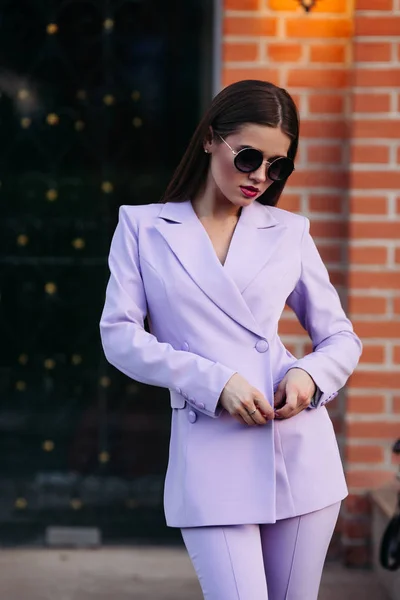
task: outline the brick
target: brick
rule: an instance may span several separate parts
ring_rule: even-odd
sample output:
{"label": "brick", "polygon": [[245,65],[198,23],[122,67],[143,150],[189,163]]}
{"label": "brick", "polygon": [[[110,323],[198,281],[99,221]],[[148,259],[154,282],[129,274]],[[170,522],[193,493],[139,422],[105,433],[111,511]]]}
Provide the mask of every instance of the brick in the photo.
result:
{"label": "brick", "polygon": [[390,111],[390,107],[391,101],[389,94],[367,94],[356,93],[352,99],[352,111],[355,112],[367,113],[388,112]]}
{"label": "brick", "polygon": [[396,87],[400,86],[400,69],[396,68],[385,69],[377,68],[365,69],[367,68],[359,68],[354,70],[353,77],[353,85],[356,87],[370,87],[372,83],[374,87]]}
{"label": "brick", "polygon": [[390,16],[358,16],[356,15],[354,19],[354,30],[355,36],[367,36],[369,35],[374,36],[378,35],[382,37],[387,36],[398,36],[400,29],[400,17],[394,15]]}
{"label": "brick", "polygon": [[[360,387],[374,389],[398,389],[400,386],[399,372],[395,371],[377,371],[370,370],[366,371],[356,371],[351,377],[351,385],[354,387]],[[397,426],[397,430],[400,431],[400,422],[396,424]]]}
{"label": "brick", "polygon": [[375,322],[352,320],[357,333],[362,339],[367,338],[377,338],[381,339],[384,338],[391,339],[400,337],[400,322],[396,321],[381,321]]}
{"label": "brick", "polygon": [[393,302],[394,310],[395,314],[400,314],[400,298],[394,298],[394,304]]}
{"label": "brick", "polygon": [[321,164],[336,165],[340,165],[342,161],[342,146],[334,145],[310,145],[308,148],[307,157],[307,161],[312,163]]}
{"label": "brick", "polygon": [[397,189],[400,185],[400,170],[390,171],[358,171],[354,170],[351,175],[352,188],[357,189]]}
{"label": "brick", "polygon": [[[386,299],[381,297],[359,296],[350,295],[348,301],[348,310],[352,315],[359,314],[383,315],[386,314],[387,308],[387,303]],[[352,262],[351,257],[349,262]]]}
{"label": "brick", "polygon": [[297,355],[296,346],[295,344],[285,343],[285,347],[292,355],[296,357]]}
{"label": "brick", "polygon": [[[343,212],[344,204],[344,200],[343,196],[335,194],[311,194],[308,202],[310,211],[315,212],[321,212],[334,213],[339,214]],[[315,154],[319,148],[324,148],[322,147],[313,147]],[[308,149],[311,150],[312,148]]]}
{"label": "brick", "polygon": [[328,221],[318,220],[312,219],[310,229],[312,236],[318,238],[322,238],[326,239],[333,238],[347,238],[347,221]]}
{"label": "brick", "polygon": [[351,270],[348,275],[349,279],[349,286],[353,288],[362,288],[366,289],[370,288],[387,289],[387,290],[400,289],[400,272],[384,271],[357,271]]}
{"label": "brick", "polygon": [[385,408],[385,400],[384,396],[376,395],[378,396],[356,395],[351,395],[347,396],[346,407],[346,413],[367,414],[379,414],[384,412]]}
{"label": "brick", "polygon": [[319,244],[318,247],[319,252],[324,263],[340,263],[342,260],[342,249],[340,244]]}
{"label": "brick", "polygon": [[301,134],[303,138],[314,138],[318,139],[322,138],[337,139],[348,139],[349,129],[348,124],[344,121],[321,121],[321,119],[315,121],[303,119],[301,126]]}
{"label": "brick", "polygon": [[[362,119],[353,121],[352,135],[353,137],[362,138],[383,138],[396,139],[400,138],[400,120],[381,119],[371,120],[360,120]],[[371,80],[374,81],[374,76]]]}
{"label": "brick", "polygon": [[325,90],[330,88],[336,90],[340,88],[346,88],[349,84],[349,71],[346,69],[320,69],[316,68],[314,69],[301,69],[289,70],[287,77],[287,85],[289,88],[294,87],[301,87],[306,88],[321,89]]}
{"label": "brick", "polygon": [[400,213],[400,197],[398,197],[396,201],[396,211],[399,215]]}
{"label": "brick", "polygon": [[343,553],[343,561],[346,567],[366,568],[370,567],[372,558],[369,547],[366,545],[358,546],[348,546],[344,548]]}
{"label": "brick", "polygon": [[297,0],[268,0],[268,5],[271,10],[280,11],[296,11],[299,9],[299,5]]}
{"label": "brick", "polygon": [[[343,435],[344,433],[344,425],[343,420],[341,417],[339,418],[332,416],[330,416],[336,436]],[[332,408],[332,404],[336,403],[335,402],[335,398],[333,401],[329,403],[329,409],[330,415],[331,415]]]}
{"label": "brick", "polygon": [[346,275],[344,271],[343,270],[339,270],[339,271],[333,268],[332,267],[329,271],[330,279],[331,283],[335,286],[344,286],[346,283]]}
{"label": "brick", "polygon": [[311,62],[336,63],[344,63],[346,58],[346,46],[343,44],[334,44],[324,45],[310,45],[310,58]]}
{"label": "brick", "polygon": [[[348,539],[355,540],[368,539],[371,532],[371,521],[361,518],[351,518],[353,519],[345,518],[343,528],[343,533]],[[368,462],[374,462],[373,460]]]}
{"label": "brick", "polygon": [[226,42],[223,47],[223,60],[227,62],[244,61],[253,61],[257,60],[258,55],[259,51],[259,45],[252,43],[247,44],[243,43],[230,43]]}
{"label": "brick", "polygon": [[[387,247],[365,246],[350,246],[348,252],[349,262],[353,265],[383,265],[387,264],[388,256],[388,251]],[[376,312],[386,312],[386,302],[377,302],[376,305],[371,304],[371,309],[373,306],[385,309]],[[363,298],[363,300],[367,301],[377,300],[382,301],[382,298]],[[368,312],[367,310],[362,312]]]}
{"label": "brick", "polygon": [[[322,5],[318,2],[313,8],[313,13],[317,12],[332,13],[342,13],[346,12],[347,6],[346,0],[324,0]],[[269,0],[268,5],[271,10],[282,11],[299,11],[299,4],[298,0]]]}
{"label": "brick", "polygon": [[393,480],[393,471],[383,470],[369,470],[351,471],[347,471],[346,477],[348,486],[352,488],[373,489],[381,486]]}
{"label": "brick", "polygon": [[372,513],[372,506],[370,498],[368,496],[356,494],[349,494],[343,502],[346,514],[356,514],[368,516]]}
{"label": "brick", "polygon": [[309,111],[316,114],[339,114],[343,112],[344,106],[344,100],[343,95],[339,95],[332,92],[332,94],[320,94],[310,95],[308,99]]}
{"label": "brick", "polygon": [[320,169],[316,170],[307,170],[303,169],[301,171],[297,169],[290,179],[290,185],[298,187],[312,188],[317,187],[333,188],[333,190],[341,188],[346,190],[348,183],[348,174],[345,170],[332,171]]}
{"label": "brick", "polygon": [[400,396],[397,396],[393,398],[393,411],[398,414],[399,412],[400,414]]}
{"label": "brick", "polygon": [[305,355],[311,353],[313,350],[312,343],[309,341],[303,343],[303,355]]}
{"label": "brick", "polygon": [[299,107],[301,100],[302,95],[300,94],[292,93],[290,94],[296,106]]}
{"label": "brick", "polygon": [[393,239],[398,240],[400,237],[400,222],[393,222],[387,221],[387,222],[375,220],[375,222],[363,222],[351,221],[349,224],[350,237],[357,239],[363,239],[367,238],[376,239]]}
{"label": "brick", "polygon": [[223,86],[231,85],[229,84],[245,79],[258,79],[262,80],[269,81],[277,85],[279,84],[279,71],[271,69],[263,68],[242,68],[224,68],[223,71],[222,82],[223,80]]}
{"label": "brick", "polygon": [[224,0],[224,6],[225,10],[231,10],[252,11],[257,11],[259,7],[259,0]]}
{"label": "brick", "polygon": [[391,44],[381,41],[379,42],[356,42],[353,47],[354,57],[355,62],[389,62],[391,59]]}
{"label": "brick", "polygon": [[279,202],[279,207],[294,212],[299,212],[300,210],[301,197],[299,195],[287,193],[283,193]]}
{"label": "brick", "polygon": [[337,396],[329,402],[327,406],[327,409],[330,414],[331,419],[337,421],[337,425],[340,429],[342,423],[342,426],[344,422],[341,408],[340,404],[340,400],[338,396]]}
{"label": "brick", "polygon": [[[398,346],[394,346],[393,351],[393,360],[394,364],[399,365],[400,365],[400,345],[396,345]],[[399,376],[399,386],[400,384],[400,374]],[[400,429],[399,430],[400,432]]]}
{"label": "brick", "polygon": [[[353,29],[352,20],[347,18],[316,19],[305,21],[305,19],[301,17],[299,18],[288,18],[286,21],[286,37],[293,38],[309,39],[312,38],[332,38],[336,40],[339,38],[348,38],[352,35]],[[397,35],[398,33],[392,35]]]}
{"label": "brick", "polygon": [[392,454],[391,457],[391,461],[390,461],[392,465],[399,465],[400,467],[400,456],[396,454]]}
{"label": "brick", "polygon": [[383,196],[370,197],[368,196],[350,196],[349,203],[350,213],[354,215],[356,214],[367,215],[385,215],[388,211],[387,198]]}
{"label": "brick", "polygon": [[368,145],[359,145],[354,144],[351,145],[350,158],[351,162],[354,163],[386,164],[390,162],[389,146],[376,145],[374,148],[374,152],[371,152],[371,147]]}
{"label": "brick", "polygon": [[399,247],[395,249],[395,262],[398,264],[400,264],[400,249]]}
{"label": "brick", "polygon": [[396,157],[397,163],[399,163],[400,165],[400,146],[397,150],[396,156],[397,158]]}
{"label": "brick", "polygon": [[261,17],[257,15],[253,17],[226,17],[224,20],[224,35],[264,36],[275,36],[277,33],[277,19],[269,17]]}
{"label": "brick", "polygon": [[272,43],[268,45],[267,54],[270,60],[278,62],[294,62],[298,61],[302,57],[303,51],[303,46],[299,44],[277,43]]}
{"label": "brick", "polygon": [[280,335],[305,335],[305,331],[297,320],[291,320],[282,318],[279,322],[279,331]]}
{"label": "brick", "polygon": [[393,6],[393,0],[355,0],[355,10],[364,10],[375,11],[392,10]]}
{"label": "brick", "polygon": [[312,9],[313,13],[325,13],[329,14],[334,13],[346,13],[348,9],[348,4],[347,0],[323,0],[323,2],[318,1]]}

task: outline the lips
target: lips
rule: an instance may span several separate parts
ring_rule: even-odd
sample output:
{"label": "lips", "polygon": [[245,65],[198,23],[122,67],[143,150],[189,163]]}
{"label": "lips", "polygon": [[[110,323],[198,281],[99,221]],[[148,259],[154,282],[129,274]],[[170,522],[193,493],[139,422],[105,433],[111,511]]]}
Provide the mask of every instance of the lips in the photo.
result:
{"label": "lips", "polygon": [[240,186],[240,188],[243,194],[247,197],[254,197],[259,193],[259,189],[252,186]]}
{"label": "lips", "polygon": [[259,189],[252,186],[240,186],[244,189],[246,189],[253,192],[258,192],[259,190]]}

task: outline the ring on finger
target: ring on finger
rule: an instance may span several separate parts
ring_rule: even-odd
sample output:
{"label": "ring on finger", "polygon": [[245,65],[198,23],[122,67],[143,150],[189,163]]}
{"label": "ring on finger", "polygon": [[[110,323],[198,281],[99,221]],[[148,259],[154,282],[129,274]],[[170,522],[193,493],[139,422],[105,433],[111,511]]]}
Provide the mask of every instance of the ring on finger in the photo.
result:
{"label": "ring on finger", "polygon": [[253,411],[248,413],[250,417],[251,416],[257,411],[257,409],[256,407]]}

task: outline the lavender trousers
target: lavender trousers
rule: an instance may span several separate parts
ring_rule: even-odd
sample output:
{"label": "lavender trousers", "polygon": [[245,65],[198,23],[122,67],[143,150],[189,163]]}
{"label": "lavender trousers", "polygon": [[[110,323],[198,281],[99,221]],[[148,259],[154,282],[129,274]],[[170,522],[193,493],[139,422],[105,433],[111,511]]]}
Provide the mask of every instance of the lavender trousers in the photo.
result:
{"label": "lavender trousers", "polygon": [[280,520],[273,524],[220,526],[208,526],[181,529],[183,539],[200,583],[205,600],[317,600],[323,568],[328,548],[337,521],[341,502],[318,511],[291,518]]}

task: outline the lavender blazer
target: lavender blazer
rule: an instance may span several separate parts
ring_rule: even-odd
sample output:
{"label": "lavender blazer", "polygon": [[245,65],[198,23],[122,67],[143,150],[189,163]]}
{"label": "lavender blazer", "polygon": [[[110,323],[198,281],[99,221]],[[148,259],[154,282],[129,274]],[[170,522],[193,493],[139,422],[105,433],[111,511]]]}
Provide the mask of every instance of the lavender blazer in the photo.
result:
{"label": "lavender blazer", "polygon": [[[164,506],[167,525],[177,527],[270,522],[320,509],[346,497],[347,489],[335,435],[325,404],[343,387],[359,360],[361,344],[344,312],[309,232],[309,219],[274,207],[266,207],[256,202],[243,209],[232,239],[225,265],[221,265],[205,230],[195,213],[190,201],[180,203],[122,206],[109,257],[110,276],[100,327],[103,347],[108,361],[125,374],[138,381],[170,389],[172,417],[169,459],[164,492]],[[222,390],[232,375],[237,371],[262,392],[271,404],[277,385],[290,367],[300,367],[311,375],[320,390],[316,406],[289,419],[257,427],[242,426],[217,404]],[[277,332],[279,318],[287,301],[312,339],[313,352],[299,359],[286,350]],[[151,333],[142,327],[147,314]]]}

